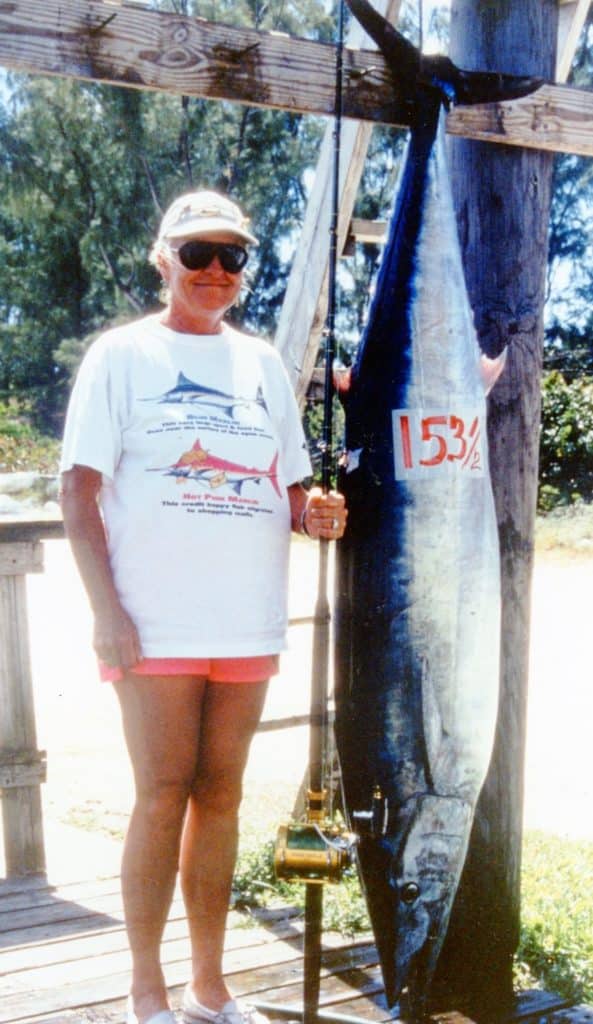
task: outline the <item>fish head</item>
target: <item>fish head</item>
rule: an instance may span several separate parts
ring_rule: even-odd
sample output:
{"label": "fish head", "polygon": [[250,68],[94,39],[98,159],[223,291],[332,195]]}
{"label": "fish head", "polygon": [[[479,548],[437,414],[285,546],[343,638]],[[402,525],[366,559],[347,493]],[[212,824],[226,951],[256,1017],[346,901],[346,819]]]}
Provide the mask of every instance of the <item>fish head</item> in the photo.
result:
{"label": "fish head", "polygon": [[472,817],[470,805],[456,798],[424,796],[411,801],[413,808],[406,807],[407,827],[401,828],[401,820],[378,841],[381,847],[379,858],[387,872],[387,884],[381,896],[382,908],[370,906],[381,963],[386,993],[390,1005],[394,1005],[405,990],[405,1001],[412,1019],[419,1020],[424,1018],[432,979],[444,940],[467,849]]}

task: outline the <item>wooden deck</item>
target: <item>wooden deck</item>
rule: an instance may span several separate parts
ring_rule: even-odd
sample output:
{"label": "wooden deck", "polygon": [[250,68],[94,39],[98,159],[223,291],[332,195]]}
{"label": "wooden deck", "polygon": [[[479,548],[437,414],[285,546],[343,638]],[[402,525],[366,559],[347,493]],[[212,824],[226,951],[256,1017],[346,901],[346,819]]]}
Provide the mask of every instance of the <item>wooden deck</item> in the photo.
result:
{"label": "wooden deck", "polygon": [[[123,1020],[130,968],[118,877],[52,886],[42,877],[0,882],[0,1024],[108,1024]],[[287,1006],[299,1007],[302,997],[303,965],[302,951],[303,925],[290,907],[252,915],[231,911],[225,956],[225,970],[234,993],[253,1002],[273,1005],[285,1012]],[[391,1020],[384,997],[376,951],[368,936],[352,942],[335,935],[325,935],[320,1002],[321,1011],[376,1022]],[[167,926],[163,946],[163,961],[174,1010],[179,1008],[184,984],[189,976],[189,949],[181,900],[175,899]],[[527,993],[518,998],[513,1020],[541,1022],[544,1017],[552,1024],[593,1024],[593,1010],[583,1007],[570,1007],[545,993]],[[450,1024],[458,1015],[442,1015],[440,1024]]]}

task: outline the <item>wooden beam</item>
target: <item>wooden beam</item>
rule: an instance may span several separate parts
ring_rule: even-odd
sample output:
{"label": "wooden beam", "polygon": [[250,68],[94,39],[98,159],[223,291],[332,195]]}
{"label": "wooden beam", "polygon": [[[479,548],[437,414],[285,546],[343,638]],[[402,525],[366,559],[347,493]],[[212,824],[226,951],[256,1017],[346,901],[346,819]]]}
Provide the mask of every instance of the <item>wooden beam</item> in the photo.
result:
{"label": "wooden beam", "polygon": [[[225,26],[197,18],[144,9],[125,3],[120,5],[89,0],[0,0],[0,64],[17,70],[70,76],[134,87],[318,114],[333,114],[335,102],[335,49],[332,45],[292,38],[285,34]],[[352,51],[346,54],[344,107],[349,116],[373,121],[382,120],[398,122],[403,115],[390,84],[391,78],[383,60],[372,52]]]}
{"label": "wooden beam", "polygon": [[559,0],[557,47],[556,74],[557,83],[563,83],[567,80],[580,39],[590,6],[591,0]]}
{"label": "wooden beam", "polygon": [[[334,46],[272,33],[225,26],[197,19],[140,8],[136,3],[116,4],[91,0],[0,0],[0,64],[15,70],[102,81],[107,83],[331,116],[334,109]],[[503,144],[593,155],[593,93],[548,85],[533,96],[510,103],[452,110],[447,125],[451,133]],[[364,121],[405,125],[409,117],[394,91],[390,73],[382,57],[374,51],[347,48],[345,56],[344,116]]]}
{"label": "wooden beam", "polygon": [[[329,256],[334,138],[334,125],[331,121],[327,126],[322,143],[315,177],[296,251],[293,259],[274,343],[281,354],[300,404],[304,403],[316,361],[322,332],[326,321]],[[350,228],[352,212],[372,130],[372,125],[349,121],[342,124],[340,151],[338,253],[343,250]],[[380,0],[375,5],[377,10],[392,22],[397,21],[402,0]],[[348,46],[358,45],[366,37],[357,21],[353,21],[349,34]]]}
{"label": "wooden beam", "polygon": [[380,245],[384,244],[386,239],[387,223],[388,222],[353,218],[350,225],[348,236],[348,241],[352,241],[362,243],[370,243]]}
{"label": "wooden beam", "polygon": [[460,107],[452,109],[447,120],[447,130],[450,134],[476,140],[519,146],[526,148],[593,156],[593,92],[561,86],[545,85],[531,96],[505,103]]}

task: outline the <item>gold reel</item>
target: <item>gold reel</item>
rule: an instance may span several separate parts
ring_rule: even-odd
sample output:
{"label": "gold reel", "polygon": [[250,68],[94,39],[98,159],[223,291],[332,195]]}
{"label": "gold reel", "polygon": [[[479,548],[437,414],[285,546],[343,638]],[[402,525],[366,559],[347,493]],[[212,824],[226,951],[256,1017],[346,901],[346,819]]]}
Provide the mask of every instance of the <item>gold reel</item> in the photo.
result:
{"label": "gold reel", "polygon": [[353,850],[356,839],[354,835],[337,825],[323,820],[324,794],[308,792],[308,816],[306,821],[281,825],[278,830],[274,858],[275,873],[278,879],[317,883],[331,882],[336,883],[340,881],[344,870],[352,863]]}

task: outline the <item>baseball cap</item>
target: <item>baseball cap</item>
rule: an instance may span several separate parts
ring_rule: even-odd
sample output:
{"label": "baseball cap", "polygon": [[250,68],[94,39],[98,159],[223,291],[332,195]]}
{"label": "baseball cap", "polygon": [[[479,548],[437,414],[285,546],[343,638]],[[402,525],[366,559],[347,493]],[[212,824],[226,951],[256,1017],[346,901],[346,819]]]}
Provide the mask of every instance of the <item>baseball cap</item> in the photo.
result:
{"label": "baseball cap", "polygon": [[159,241],[183,237],[194,238],[222,231],[231,232],[244,241],[253,244],[258,244],[256,238],[246,229],[249,221],[238,206],[225,196],[212,191],[196,191],[179,196],[169,207],[162,218],[158,236]]}

